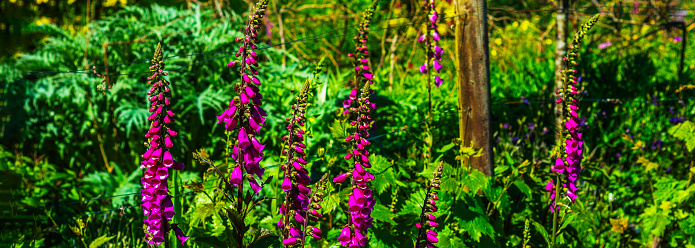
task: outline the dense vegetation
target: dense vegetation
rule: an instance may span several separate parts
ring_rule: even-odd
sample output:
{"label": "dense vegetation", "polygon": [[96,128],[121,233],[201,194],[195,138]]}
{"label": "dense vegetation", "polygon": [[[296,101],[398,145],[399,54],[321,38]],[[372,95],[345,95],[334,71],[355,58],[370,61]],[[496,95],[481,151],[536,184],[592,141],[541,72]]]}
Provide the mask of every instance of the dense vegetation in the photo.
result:
{"label": "dense vegetation", "polygon": [[[543,247],[552,244],[553,217],[547,183],[557,176],[551,171],[557,130],[553,110],[555,23],[554,5],[550,2],[494,1],[489,4],[490,64],[495,165],[492,177],[460,164],[460,160],[482,152],[459,141],[453,1],[435,1],[439,17],[432,27],[431,15],[420,1],[379,1],[367,28],[363,18],[372,1],[270,1],[251,41],[234,39],[248,35],[249,14],[256,2],[221,1],[156,4],[98,0],[90,10],[70,7],[83,1],[32,2],[16,0],[0,3],[3,13],[28,13],[13,26],[24,31],[0,59],[0,211],[0,247],[147,247],[144,220],[142,201],[143,156],[150,147],[165,147],[172,157],[186,165],[183,171],[169,170],[167,191],[173,203],[172,230],[165,243],[173,247],[279,247],[300,244],[284,226],[309,220],[302,229],[322,238],[306,238],[307,247],[333,247],[343,243],[345,225],[355,220],[349,199],[355,192],[348,181],[333,180],[365,163],[358,155],[368,149],[368,171],[375,176],[369,181],[372,225],[364,233],[370,247],[410,247],[423,236],[423,204],[438,190],[435,208],[427,207],[438,223],[435,228],[438,247]],[[574,202],[562,198],[558,243],[564,247],[649,247],[657,240],[662,247],[695,247],[695,187],[692,183],[695,141],[693,81],[695,67],[692,2],[665,1],[655,4],[608,0],[597,7],[592,1],[576,1],[571,4],[570,35],[597,12],[605,12],[578,47],[577,86],[578,111],[584,151]],[[235,179],[237,135],[241,126],[254,130],[249,142],[258,140],[264,155],[258,166],[256,177]],[[157,144],[148,141],[156,132],[151,113],[149,94],[160,80],[167,80],[155,90],[168,94],[172,113],[173,146],[162,140]],[[225,116],[243,94],[262,94],[262,110],[248,110],[266,114],[260,132],[249,119]],[[305,218],[285,217],[279,209],[289,198],[298,199],[307,186],[319,198],[318,214],[298,208]],[[425,61],[441,63],[441,85],[430,89],[420,67]],[[417,39],[434,31],[439,35],[440,59],[425,54],[429,43]],[[345,155],[360,143],[350,139],[357,129],[369,144],[349,157]],[[370,115],[369,128],[353,127],[362,122],[344,110]],[[306,172],[310,183],[292,181],[288,187],[283,179]],[[189,238],[183,246],[176,238],[177,227]],[[253,46],[254,56],[247,49],[236,58],[240,46]],[[294,168],[299,156],[308,163]],[[164,54],[155,57],[158,42]],[[366,46],[370,56],[359,57]],[[246,74],[263,83],[243,79]],[[93,20],[83,23],[73,17]],[[6,36],[4,20],[0,28]],[[376,107],[365,113],[372,102]]]}

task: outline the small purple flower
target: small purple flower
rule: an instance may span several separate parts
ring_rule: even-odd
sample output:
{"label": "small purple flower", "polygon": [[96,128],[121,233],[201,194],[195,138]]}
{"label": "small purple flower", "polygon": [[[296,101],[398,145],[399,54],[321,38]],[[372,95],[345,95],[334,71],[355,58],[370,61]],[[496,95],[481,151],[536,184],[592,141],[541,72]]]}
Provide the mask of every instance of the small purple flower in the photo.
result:
{"label": "small purple flower", "polygon": [[673,42],[676,43],[680,42],[681,40],[682,42],[682,37],[678,36],[678,37],[673,38]]}
{"label": "small purple flower", "polygon": [[621,156],[620,152],[619,154],[618,152],[616,155],[617,158],[620,158]]}
{"label": "small purple flower", "polygon": [[520,137],[513,137],[511,141],[512,143],[512,144],[516,145],[520,139]]}
{"label": "small purple flower", "polygon": [[508,123],[504,123],[503,126],[504,129],[509,129],[510,127]]}
{"label": "small purple flower", "polygon": [[531,122],[527,124],[527,125],[529,129],[530,130],[534,130],[535,127],[535,123]]}
{"label": "small purple flower", "polygon": [[606,41],[608,42],[601,43],[598,45],[598,49],[602,50],[611,46],[612,46],[612,43],[610,41]]}

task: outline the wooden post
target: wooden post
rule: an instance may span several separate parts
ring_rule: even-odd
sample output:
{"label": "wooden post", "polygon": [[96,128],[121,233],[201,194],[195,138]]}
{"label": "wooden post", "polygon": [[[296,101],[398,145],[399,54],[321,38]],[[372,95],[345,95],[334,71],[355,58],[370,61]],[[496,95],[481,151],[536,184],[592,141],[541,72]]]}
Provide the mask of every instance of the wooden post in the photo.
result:
{"label": "wooden post", "polygon": [[[559,90],[563,89],[563,77],[561,72],[563,65],[563,59],[567,52],[567,34],[568,18],[569,0],[558,0],[558,5],[556,16],[556,40],[555,63],[555,80],[553,96],[556,99],[560,98],[560,94],[554,94]],[[556,130],[561,130],[563,121],[562,112],[563,104],[555,104],[554,110],[556,122]],[[556,134],[556,145],[560,142],[561,139],[560,134]]]}
{"label": "wooden post", "polygon": [[481,157],[470,158],[471,167],[479,170],[487,175],[493,175],[494,162],[490,121],[491,117],[490,107],[491,103],[489,63],[487,8],[485,0],[456,0],[456,25],[455,29],[457,65],[457,84],[459,88],[459,125],[460,137],[464,145],[469,145],[472,141],[475,147],[482,147],[483,153]]}

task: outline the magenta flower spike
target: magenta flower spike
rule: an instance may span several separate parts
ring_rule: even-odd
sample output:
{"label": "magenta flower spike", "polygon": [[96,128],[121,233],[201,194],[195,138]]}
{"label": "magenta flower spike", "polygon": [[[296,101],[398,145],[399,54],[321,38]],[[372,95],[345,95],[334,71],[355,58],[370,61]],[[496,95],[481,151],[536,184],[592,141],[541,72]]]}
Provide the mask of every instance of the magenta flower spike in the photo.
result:
{"label": "magenta flower spike", "polygon": [[440,73],[440,69],[442,68],[441,62],[443,53],[443,49],[437,45],[440,38],[439,34],[436,30],[436,26],[438,18],[438,15],[435,7],[434,0],[425,0],[425,10],[429,15],[429,22],[427,26],[426,33],[417,40],[422,43],[423,41],[426,51],[426,61],[420,68],[420,72],[426,75],[428,80],[428,92],[430,88],[429,81],[433,77],[437,88],[444,82],[439,75],[432,77],[430,74],[431,73],[430,66],[431,65],[436,73]]}
{"label": "magenta flower spike", "polygon": [[[433,244],[438,242],[437,233],[429,228],[438,227],[438,223],[435,221],[437,217],[430,213],[433,213],[437,211],[436,200],[439,199],[437,195],[440,188],[442,171],[442,162],[440,162],[433,173],[433,178],[430,182],[427,188],[427,192],[423,204],[422,211],[420,217],[420,222],[416,224],[418,231],[418,236],[416,237],[415,248],[432,247],[438,247]],[[425,222],[425,226],[421,224]]]}
{"label": "magenta flower spike", "polygon": [[144,175],[141,181],[144,188],[141,192],[143,213],[148,216],[144,222],[147,227],[145,231],[147,243],[160,245],[166,237],[168,232],[173,229],[176,235],[183,244],[188,239],[177,225],[169,225],[169,222],[175,213],[173,203],[168,193],[167,177],[171,174],[167,171],[171,168],[183,171],[184,167],[182,163],[175,161],[169,149],[174,145],[171,138],[177,134],[167,124],[172,123],[174,114],[169,108],[171,94],[169,90],[170,83],[160,75],[168,75],[164,70],[163,54],[161,43],[158,43],[150,69],[154,74],[148,78],[151,88],[147,94],[153,96],[149,98],[152,107],[150,110],[151,114],[148,120],[152,121],[151,126],[146,136],[149,140],[150,148],[141,156],[144,160],[139,168],[145,169]]}
{"label": "magenta flower spike", "polygon": [[558,104],[562,104],[562,111],[564,123],[560,127],[559,134],[561,138],[554,151],[554,161],[551,167],[551,171],[556,173],[557,177],[546,184],[546,190],[550,195],[550,209],[553,214],[553,224],[554,228],[551,242],[554,247],[557,235],[558,215],[560,208],[558,202],[569,197],[570,205],[578,197],[577,192],[576,181],[578,177],[578,173],[582,168],[580,163],[583,157],[583,144],[582,135],[579,124],[581,121],[577,112],[579,108],[577,104],[578,100],[576,84],[578,83],[576,77],[579,46],[584,36],[598,20],[599,15],[597,14],[584,23],[576,34],[563,61],[565,62],[565,67],[561,72],[564,78],[564,88],[557,92],[563,96],[555,101]]}
{"label": "magenta flower spike", "polygon": [[[236,162],[231,165],[233,169],[229,180],[233,186],[241,187],[245,179],[253,191],[258,194],[262,187],[255,178],[259,178],[262,182],[264,170],[259,167],[259,163],[263,158],[263,145],[259,142],[260,130],[265,122],[265,112],[262,108],[262,97],[257,86],[262,83],[255,77],[247,74],[247,70],[256,75],[258,72],[258,56],[255,51],[259,28],[265,16],[268,0],[263,0],[258,2],[249,18],[243,37],[237,38],[236,41],[243,42],[236,55],[238,59],[230,62],[227,66],[231,68],[238,68],[242,79],[234,87],[238,94],[229,104],[229,108],[217,117],[219,123],[225,123],[226,130],[235,134],[236,141],[233,147],[231,156]],[[240,189],[239,194],[243,194]]]}
{"label": "magenta flower spike", "polygon": [[288,240],[296,237],[296,242],[291,244],[282,242],[284,247],[304,247],[308,236],[317,239],[322,239],[320,229],[307,226],[310,220],[315,221],[323,216],[317,211],[322,208],[319,203],[323,201],[324,193],[329,174],[327,173],[318,181],[314,193],[308,186],[311,181],[308,170],[303,167],[307,164],[306,156],[309,150],[305,143],[304,135],[305,131],[306,113],[310,98],[315,85],[313,81],[317,78],[322,68],[322,61],[317,64],[312,78],[305,82],[296,99],[296,103],[291,105],[292,116],[286,119],[289,123],[287,127],[288,133],[283,139],[286,145],[282,153],[287,155],[287,159],[281,167],[284,177],[282,188],[285,193],[285,198],[279,209],[284,218],[278,223],[283,239]]}
{"label": "magenta flower spike", "polygon": [[355,133],[350,135],[345,139],[351,147],[343,157],[351,164],[350,171],[341,174],[332,180],[336,183],[341,183],[352,177],[352,192],[348,200],[348,210],[349,214],[348,223],[344,228],[339,239],[342,246],[351,247],[364,247],[368,242],[367,233],[372,224],[373,219],[369,216],[374,206],[375,201],[367,183],[375,178],[364,168],[371,168],[369,157],[370,153],[367,149],[368,143],[369,131],[373,126],[373,122],[370,116],[370,112],[375,109],[375,105],[370,101],[370,96],[373,92],[370,86],[374,81],[374,74],[370,71],[369,62],[369,53],[366,45],[368,38],[370,21],[376,8],[377,1],[374,1],[370,7],[365,11],[362,21],[358,29],[359,35],[354,37],[356,45],[353,65],[356,69],[354,77],[354,86],[348,99],[343,104],[344,112],[350,120],[349,124],[354,127]]}

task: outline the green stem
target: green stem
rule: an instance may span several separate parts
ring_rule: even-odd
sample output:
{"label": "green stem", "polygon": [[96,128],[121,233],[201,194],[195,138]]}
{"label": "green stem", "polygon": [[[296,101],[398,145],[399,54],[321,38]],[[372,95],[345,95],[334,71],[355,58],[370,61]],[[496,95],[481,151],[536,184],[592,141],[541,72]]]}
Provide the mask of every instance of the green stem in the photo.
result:
{"label": "green stem", "polygon": [[560,187],[561,183],[560,181],[560,177],[559,174],[556,178],[556,182],[555,189],[556,195],[554,199],[554,203],[551,207],[553,208],[553,226],[552,243],[551,248],[556,248],[556,243],[558,228],[558,214],[559,210],[556,208],[558,200],[561,196],[561,192]]}

